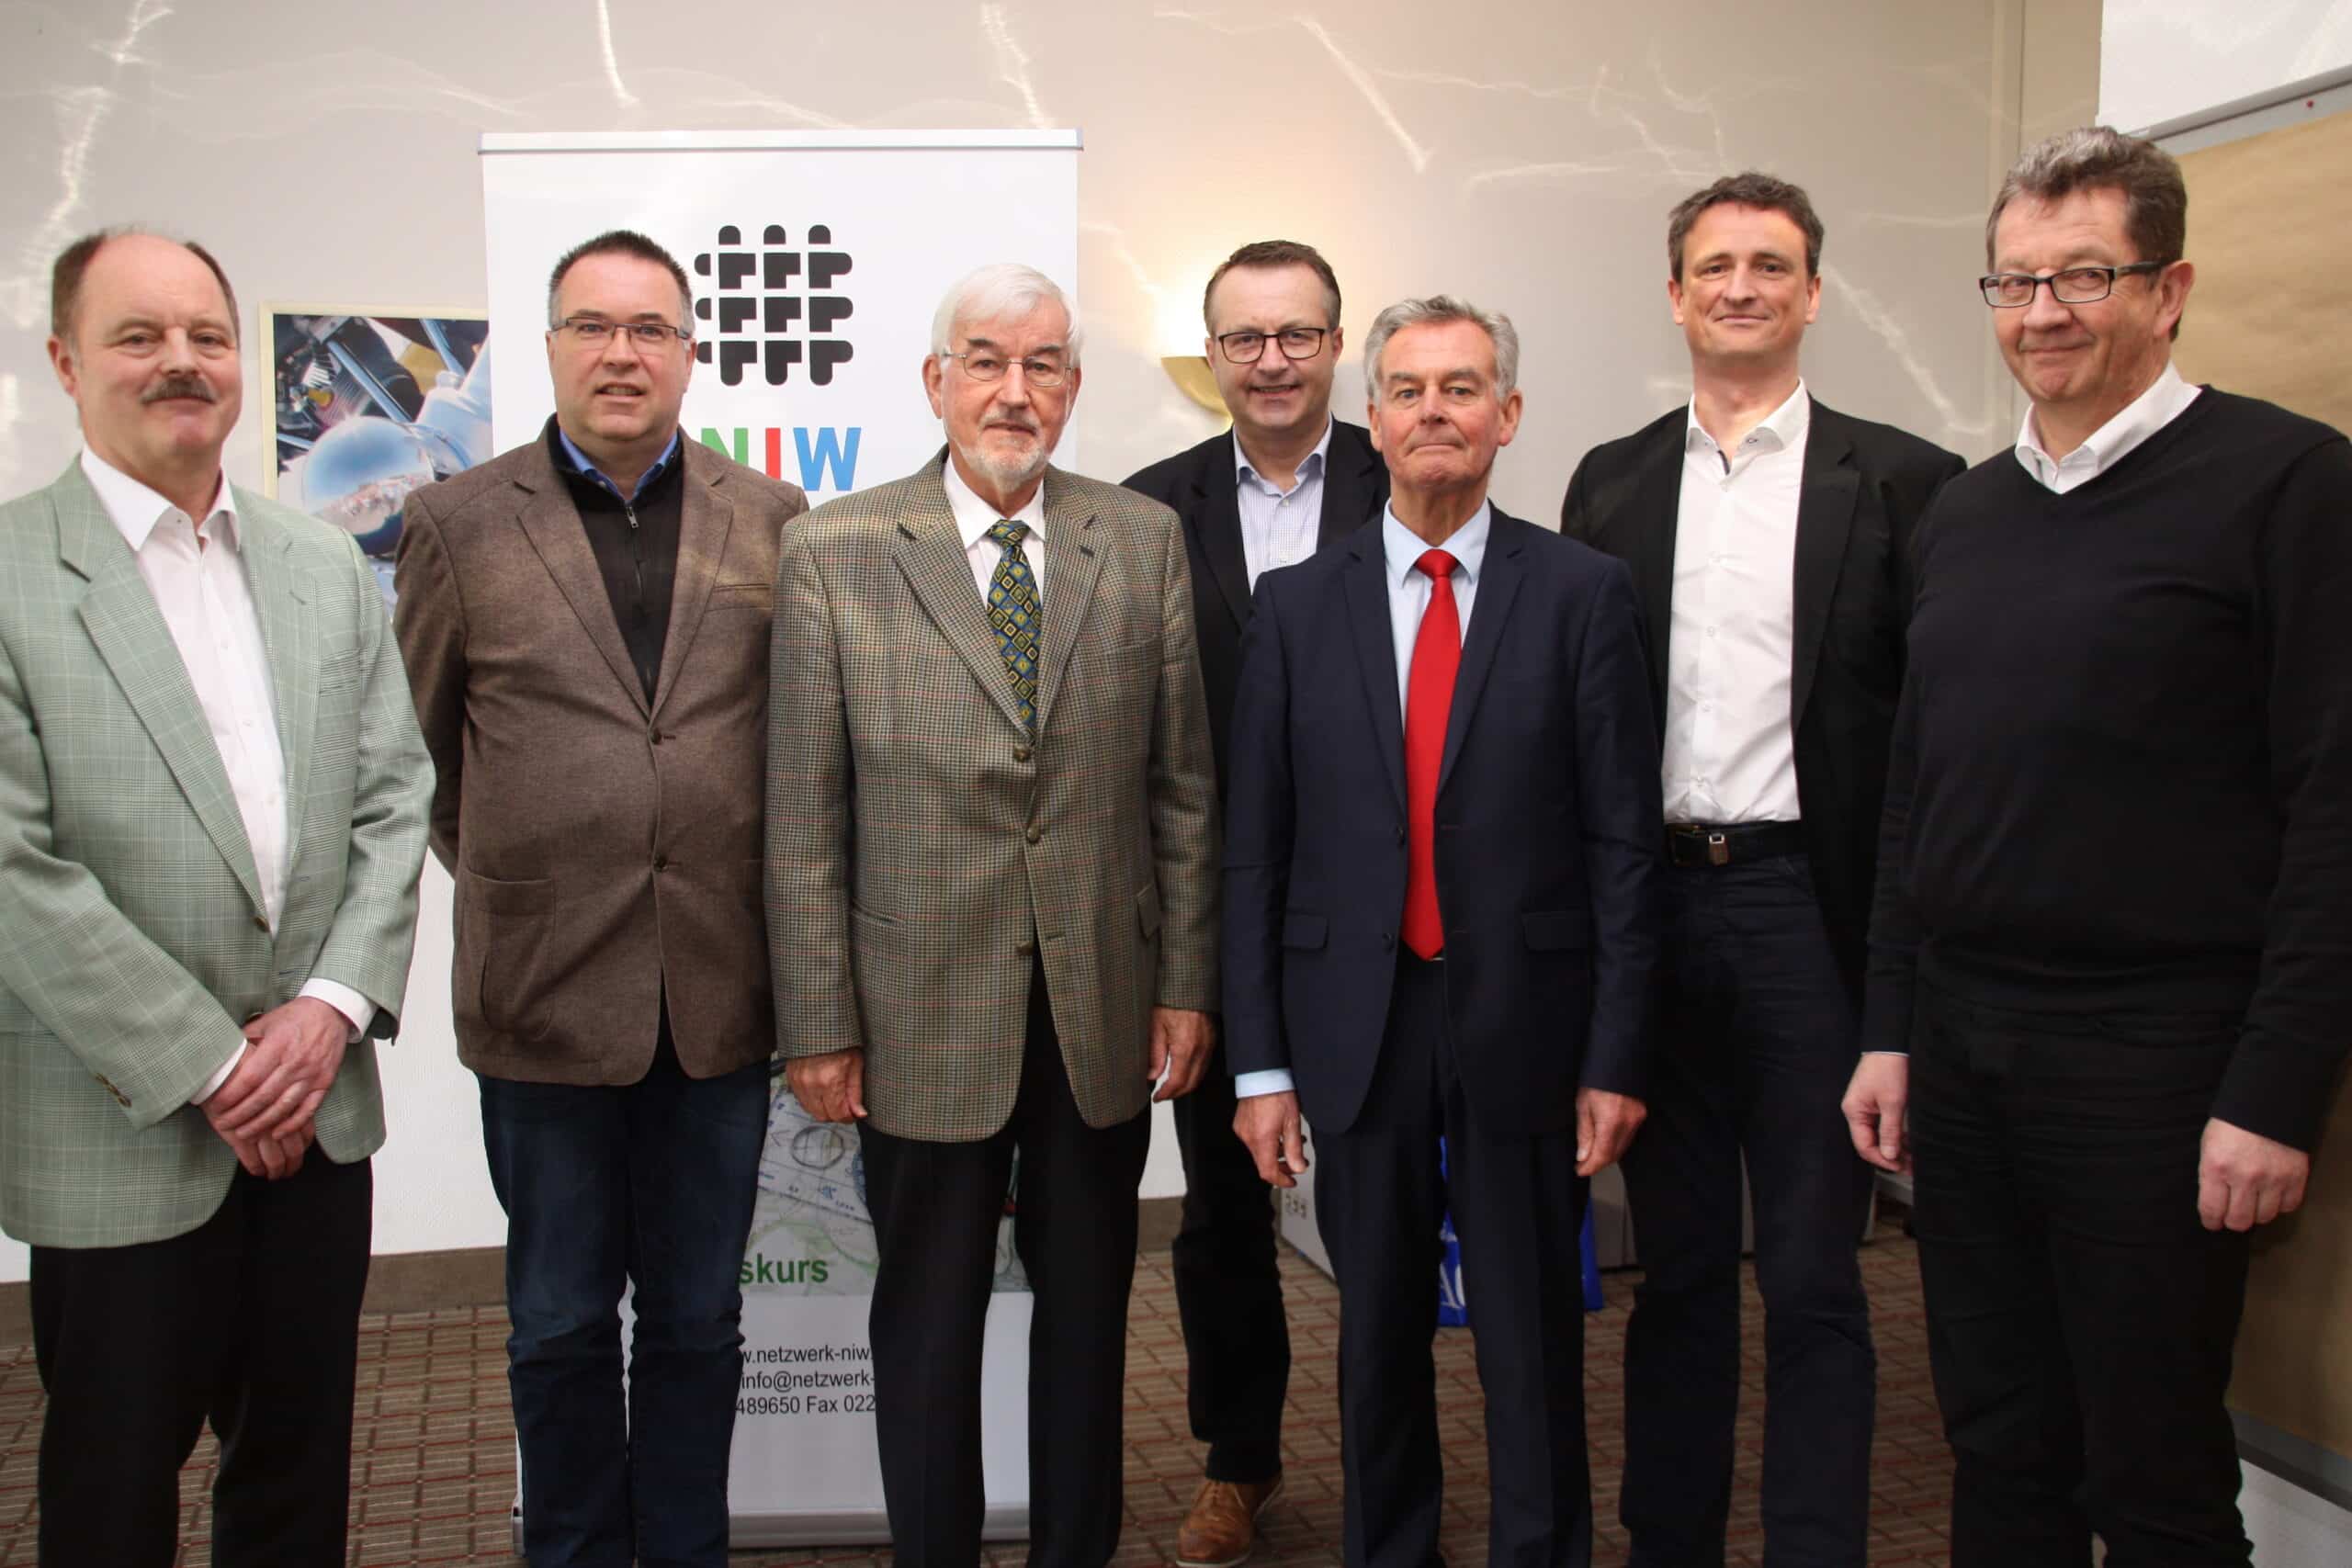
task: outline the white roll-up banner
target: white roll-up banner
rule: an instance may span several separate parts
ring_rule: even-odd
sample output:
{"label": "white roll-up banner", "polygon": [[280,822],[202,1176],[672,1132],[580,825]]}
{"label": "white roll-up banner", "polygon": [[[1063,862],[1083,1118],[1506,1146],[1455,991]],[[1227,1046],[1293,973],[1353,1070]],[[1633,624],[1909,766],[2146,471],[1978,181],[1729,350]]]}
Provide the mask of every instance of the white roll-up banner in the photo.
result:
{"label": "white roll-up banner", "polygon": [[[920,383],[933,311],[948,286],[977,265],[1012,259],[1036,266],[1077,297],[1077,131],[492,134],[481,139],[491,341],[500,366],[491,412],[498,450],[536,438],[553,407],[544,342],[550,268],[572,244],[610,229],[636,229],[668,248],[687,269],[696,296],[696,352],[681,418],[687,435],[808,491],[811,503],[912,472],[943,441]],[[876,1542],[888,1539],[875,1438],[867,1314],[876,1253],[855,1131],[808,1121],[777,1074],[743,1280],[745,1356],[729,1483],[734,1547]],[[1026,1394],[1030,1301],[1013,1257],[1007,1217],[985,1357],[983,1435],[989,1538],[1015,1539],[1027,1533]],[[1075,419],[1055,459],[1075,465]]]}

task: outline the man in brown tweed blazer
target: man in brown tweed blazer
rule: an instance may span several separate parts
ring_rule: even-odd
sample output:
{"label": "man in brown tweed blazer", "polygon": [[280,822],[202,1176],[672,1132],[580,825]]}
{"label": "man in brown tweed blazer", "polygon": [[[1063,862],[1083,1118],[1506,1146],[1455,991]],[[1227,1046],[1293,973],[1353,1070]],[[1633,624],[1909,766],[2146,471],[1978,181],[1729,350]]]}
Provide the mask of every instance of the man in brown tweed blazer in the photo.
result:
{"label": "man in brown tweed blazer", "polygon": [[1030,1412],[1031,1563],[1042,1568],[1102,1568],[1120,1534],[1124,1334],[1151,1100],[1188,1091],[1205,1061],[1215,995],[1214,782],[1184,547],[1175,514],[1141,496],[1047,466],[1080,386],[1080,328],[1060,289],[1031,268],[998,265],[967,277],[942,302],[922,376],[949,446],[911,477],[828,503],[788,532],[779,563],[770,705],[767,906],[780,1046],[794,1089],[813,1116],[858,1120],[879,1259],[871,1316],[881,1465],[893,1541],[902,1568],[976,1564],[983,1514],[979,1372],[996,1233],[1018,1149],[1017,1247],[1035,1290]]}
{"label": "man in brown tweed blazer", "polygon": [[[394,618],[424,732],[438,770],[431,846],[455,879],[454,1012],[460,1060],[480,1076],[489,1170],[506,1214],[510,1378],[521,1456],[525,1548],[532,1563],[723,1564],[728,1544],[727,1474],[741,1359],[740,1275],[765,1131],[773,1027],[757,890],[769,617],[778,540],[804,496],[683,436],[678,416],[694,362],[692,291],[676,260],[643,235],[619,231],[587,241],[559,261],[549,284],[548,352],[557,412],[536,440],[408,500]],[[626,1412],[616,1302],[631,1281],[635,1320]]]}

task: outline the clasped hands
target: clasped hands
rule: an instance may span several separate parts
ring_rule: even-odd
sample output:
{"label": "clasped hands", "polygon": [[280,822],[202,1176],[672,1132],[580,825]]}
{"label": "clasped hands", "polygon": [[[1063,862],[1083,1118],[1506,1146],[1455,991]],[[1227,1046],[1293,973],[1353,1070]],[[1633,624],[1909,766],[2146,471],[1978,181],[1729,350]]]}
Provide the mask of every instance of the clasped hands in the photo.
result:
{"label": "clasped hands", "polygon": [[313,997],[298,997],[247,1021],[243,1026],[246,1049],[229,1077],[200,1107],[214,1130],[229,1144],[248,1173],[275,1181],[295,1174],[315,1135],[312,1118],[336,1077],[351,1031],[350,1021],[333,1006]]}
{"label": "clasped hands", "polygon": [[[1147,1078],[1159,1081],[1153,1100],[1172,1099],[1191,1091],[1200,1080],[1211,1053],[1215,1030],[1209,1014],[1196,1010],[1155,1007],[1151,1013]],[[864,1120],[868,1113],[863,1098],[864,1054],[861,1048],[847,1049],[790,1059],[786,1064],[786,1081],[806,1112],[815,1121],[839,1122]]]}

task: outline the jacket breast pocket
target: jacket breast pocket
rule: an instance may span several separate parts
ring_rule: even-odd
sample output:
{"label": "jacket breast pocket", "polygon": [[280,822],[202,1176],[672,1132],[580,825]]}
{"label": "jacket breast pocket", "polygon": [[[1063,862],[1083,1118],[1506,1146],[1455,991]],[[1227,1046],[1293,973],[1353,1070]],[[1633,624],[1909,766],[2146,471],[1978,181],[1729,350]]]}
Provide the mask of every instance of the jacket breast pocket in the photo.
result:
{"label": "jacket breast pocket", "polygon": [[707,602],[706,613],[745,611],[765,612],[772,608],[774,597],[773,583],[754,581],[743,582],[722,582],[714,584]]}

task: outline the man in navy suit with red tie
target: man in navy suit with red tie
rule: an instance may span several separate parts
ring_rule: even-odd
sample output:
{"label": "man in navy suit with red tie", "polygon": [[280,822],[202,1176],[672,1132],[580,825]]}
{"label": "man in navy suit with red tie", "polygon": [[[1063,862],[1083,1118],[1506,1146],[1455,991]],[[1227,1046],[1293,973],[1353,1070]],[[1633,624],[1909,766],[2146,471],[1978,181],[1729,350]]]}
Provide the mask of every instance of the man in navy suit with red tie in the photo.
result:
{"label": "man in navy suit with red tie", "polygon": [[1639,1124],[1646,1019],[1657,935],[1659,775],[1636,601],[1623,564],[1495,510],[1486,498],[1493,460],[1520,421],[1517,337],[1507,318],[1442,296],[1396,304],[1376,318],[1365,349],[1373,435],[1391,475],[1392,497],[1380,523],[1259,581],[1231,733],[1225,929],[1225,1043],[1239,1101],[1235,1126],[1267,1180],[1287,1187],[1306,1166],[1300,1111],[1317,1129],[1318,1222],[1340,1289],[1344,1559],[1351,1568],[1430,1568],[1439,1562],[1440,1467],[1432,1354],[1439,1218],[1450,1205],[1472,1289],[1493,1489],[1489,1557],[1498,1563],[1580,1565],[1590,1561],[1590,1517],[1583,1413],[1579,1234],[1589,1177],[1616,1159]]}

